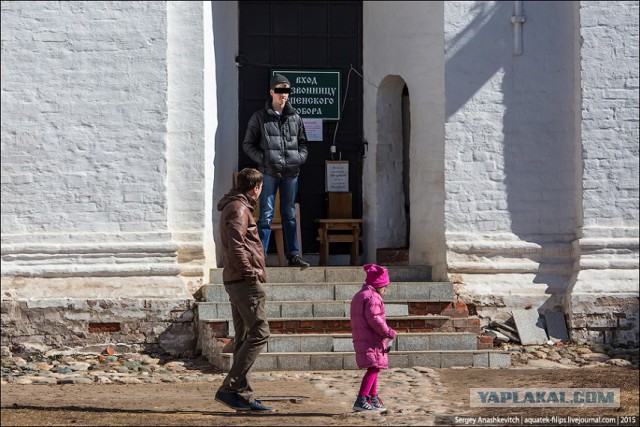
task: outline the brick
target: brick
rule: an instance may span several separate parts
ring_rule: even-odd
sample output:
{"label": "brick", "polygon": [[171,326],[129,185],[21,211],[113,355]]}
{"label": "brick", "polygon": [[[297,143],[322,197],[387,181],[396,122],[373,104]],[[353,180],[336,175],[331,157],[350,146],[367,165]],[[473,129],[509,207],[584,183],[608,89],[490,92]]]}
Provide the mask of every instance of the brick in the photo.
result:
{"label": "brick", "polygon": [[88,330],[91,333],[97,333],[106,332],[110,333],[115,332],[119,332],[121,328],[120,323],[89,323]]}
{"label": "brick", "polygon": [[478,336],[478,342],[480,343],[489,344],[493,344],[493,337],[484,335],[480,336]]}

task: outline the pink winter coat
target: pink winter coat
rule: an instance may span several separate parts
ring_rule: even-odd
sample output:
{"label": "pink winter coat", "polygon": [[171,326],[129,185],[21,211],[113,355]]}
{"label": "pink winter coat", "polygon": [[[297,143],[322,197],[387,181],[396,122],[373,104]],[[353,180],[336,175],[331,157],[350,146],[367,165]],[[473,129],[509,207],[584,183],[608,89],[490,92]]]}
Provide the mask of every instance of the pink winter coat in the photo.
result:
{"label": "pink winter coat", "polygon": [[350,313],[350,318],[354,348],[356,355],[356,362],[359,368],[377,367],[383,369],[388,369],[388,354],[384,353],[385,343],[385,338],[393,338],[396,332],[387,325],[383,300],[373,287],[365,283],[360,291],[356,293],[351,302]]}

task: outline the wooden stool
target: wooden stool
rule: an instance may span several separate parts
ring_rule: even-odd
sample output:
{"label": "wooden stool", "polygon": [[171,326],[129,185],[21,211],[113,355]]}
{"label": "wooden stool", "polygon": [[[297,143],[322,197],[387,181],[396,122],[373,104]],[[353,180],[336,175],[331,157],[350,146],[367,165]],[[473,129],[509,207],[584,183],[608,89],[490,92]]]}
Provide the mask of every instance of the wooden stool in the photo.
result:
{"label": "wooden stool", "polygon": [[318,237],[320,254],[319,261],[319,265],[328,265],[329,251],[329,243],[351,243],[350,262],[351,265],[357,265],[359,257],[359,246],[361,238],[361,230],[364,220],[352,218],[352,193],[348,192],[328,192],[327,218],[314,220],[318,225]]}
{"label": "wooden stool", "polygon": [[[359,245],[361,238],[361,225],[365,221],[362,219],[318,219],[314,220],[319,224],[317,241],[318,239],[320,243],[320,250],[319,265],[328,265],[329,247],[329,243],[335,243],[340,242],[347,243],[351,243],[350,262],[351,265],[357,265],[359,254]],[[334,231],[350,231],[350,233],[333,234]]]}

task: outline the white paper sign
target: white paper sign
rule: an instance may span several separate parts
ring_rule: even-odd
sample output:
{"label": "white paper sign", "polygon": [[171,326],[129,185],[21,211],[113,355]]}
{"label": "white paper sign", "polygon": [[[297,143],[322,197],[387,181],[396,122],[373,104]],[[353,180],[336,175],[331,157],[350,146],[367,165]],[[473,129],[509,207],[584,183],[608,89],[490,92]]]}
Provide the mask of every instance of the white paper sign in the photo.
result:
{"label": "white paper sign", "polygon": [[315,119],[303,118],[303,121],[305,128],[308,141],[323,141],[323,119]]}
{"label": "white paper sign", "polygon": [[349,161],[326,161],[326,192],[349,192]]}

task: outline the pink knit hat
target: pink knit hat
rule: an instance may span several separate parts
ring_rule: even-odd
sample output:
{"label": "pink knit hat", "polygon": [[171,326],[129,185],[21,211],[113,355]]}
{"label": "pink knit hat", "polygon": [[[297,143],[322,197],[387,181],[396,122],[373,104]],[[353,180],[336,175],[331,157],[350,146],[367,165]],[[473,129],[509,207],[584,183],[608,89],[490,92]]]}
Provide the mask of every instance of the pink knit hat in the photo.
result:
{"label": "pink knit hat", "polygon": [[390,283],[387,269],[378,265],[374,264],[367,264],[362,267],[366,273],[366,277],[365,284],[369,285],[375,288],[381,288],[386,286]]}

